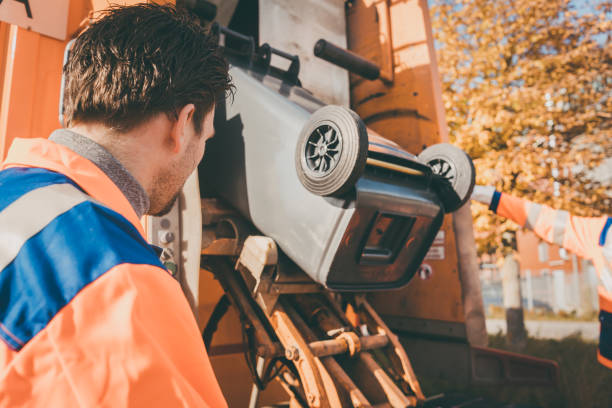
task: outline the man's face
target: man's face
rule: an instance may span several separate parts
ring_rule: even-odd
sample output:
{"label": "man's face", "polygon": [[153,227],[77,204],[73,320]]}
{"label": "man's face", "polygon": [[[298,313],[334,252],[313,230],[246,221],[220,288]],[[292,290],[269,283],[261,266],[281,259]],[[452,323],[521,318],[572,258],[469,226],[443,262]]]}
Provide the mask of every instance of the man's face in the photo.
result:
{"label": "man's face", "polygon": [[181,190],[187,179],[196,168],[203,157],[206,142],[214,133],[213,121],[214,115],[214,106],[213,109],[206,115],[204,119],[201,133],[196,133],[192,122],[190,121],[185,128],[186,134],[185,143],[181,150],[180,154],[175,155],[168,165],[161,169],[153,187],[153,193],[150,198],[150,205],[149,214],[156,216],[161,216],[167,214],[172,208],[179,195]]}

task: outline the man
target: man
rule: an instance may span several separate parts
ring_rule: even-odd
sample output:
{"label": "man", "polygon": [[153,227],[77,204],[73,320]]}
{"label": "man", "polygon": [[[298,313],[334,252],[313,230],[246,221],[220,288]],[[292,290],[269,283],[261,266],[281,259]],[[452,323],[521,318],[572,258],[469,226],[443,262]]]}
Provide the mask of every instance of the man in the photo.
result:
{"label": "man", "polygon": [[162,215],[170,209],[184,182],[202,158],[206,140],[211,136],[214,105],[231,88],[227,64],[219,53],[215,42],[197,25],[171,7],[148,4],[112,9],[76,39],[66,69],[65,120],[69,128],[56,131],[47,139],[15,139],[0,172],[0,407],[31,406],[59,407],[80,406],[157,406],[222,407],[227,406],[210,365],[195,319],[179,285],[159,261],[153,249],[146,243],[139,220],[143,214]]}
{"label": "man", "polygon": [[601,324],[598,361],[612,370],[612,217],[607,216],[593,217],[580,217],[569,214],[567,211],[555,210],[547,206],[538,204],[497,191],[492,186],[476,186],[471,199],[488,205],[490,210],[503,217],[509,218],[521,226],[532,230],[541,238],[550,243],[554,243],[574,253],[578,256],[592,261],[598,273],[601,284],[599,288],[600,320]]}

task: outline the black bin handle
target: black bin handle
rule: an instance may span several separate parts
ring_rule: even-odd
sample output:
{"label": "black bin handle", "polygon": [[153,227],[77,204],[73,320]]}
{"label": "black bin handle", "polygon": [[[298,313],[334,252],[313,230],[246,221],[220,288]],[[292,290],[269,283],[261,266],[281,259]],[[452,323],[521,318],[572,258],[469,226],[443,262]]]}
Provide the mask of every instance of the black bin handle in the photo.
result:
{"label": "black bin handle", "polygon": [[356,54],[351,51],[341,48],[323,39],[319,39],[314,46],[314,55],[322,59],[347,70],[352,73],[359,75],[368,80],[377,80],[380,76],[380,68],[373,62]]}

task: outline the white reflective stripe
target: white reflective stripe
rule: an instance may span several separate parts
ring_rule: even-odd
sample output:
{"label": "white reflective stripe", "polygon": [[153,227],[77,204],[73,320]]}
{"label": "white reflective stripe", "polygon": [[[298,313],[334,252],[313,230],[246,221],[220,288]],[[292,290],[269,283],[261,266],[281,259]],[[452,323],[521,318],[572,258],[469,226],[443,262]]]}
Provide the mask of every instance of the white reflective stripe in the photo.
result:
{"label": "white reflective stripe", "polygon": [[602,252],[604,256],[605,261],[607,264],[604,268],[604,273],[607,274],[608,286],[604,285],[604,286],[609,293],[612,293],[612,269],[611,271],[612,265],[612,228],[607,230],[607,235],[604,242],[604,246],[602,248]]}
{"label": "white reflective stripe", "polygon": [[525,227],[532,230],[534,229],[540,214],[542,207],[542,205],[534,203],[529,203],[528,213],[527,218],[525,225]]}
{"label": "white reflective stripe", "polygon": [[603,271],[601,271],[600,276],[600,280],[602,284],[602,285],[608,293],[612,293],[612,271],[611,271],[609,266],[608,265],[604,265]]}
{"label": "white reflective stripe", "polygon": [[554,220],[552,242],[562,247],[564,241],[565,231],[567,224],[569,220],[569,213],[566,211],[556,211]]}
{"label": "white reflective stripe", "polygon": [[17,255],[24,244],[33,236],[40,231],[54,219],[79,204],[91,198],[70,184],[64,183],[42,187],[25,194],[13,202],[0,213],[0,270],[4,269]]}
{"label": "white reflective stripe", "polygon": [[604,243],[601,249],[604,256],[604,262],[607,262],[607,266],[605,263],[603,269],[600,274],[600,280],[602,284],[608,293],[612,293],[612,232],[612,228],[609,228],[606,233],[606,237],[604,239]]}
{"label": "white reflective stripe", "polygon": [[612,265],[612,227],[610,227],[606,232],[606,236],[604,239],[604,243],[602,249],[604,255],[608,262]]}
{"label": "white reflective stripe", "polygon": [[472,194],[471,199],[484,204],[488,206],[490,205],[494,195],[495,191],[495,187],[491,186],[487,186],[475,185]]}

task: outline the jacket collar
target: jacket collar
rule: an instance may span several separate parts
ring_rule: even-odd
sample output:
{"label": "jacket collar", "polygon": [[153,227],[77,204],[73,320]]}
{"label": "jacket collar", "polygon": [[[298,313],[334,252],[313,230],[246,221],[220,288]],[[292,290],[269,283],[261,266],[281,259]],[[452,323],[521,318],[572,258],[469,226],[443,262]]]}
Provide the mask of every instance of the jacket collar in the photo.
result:
{"label": "jacket collar", "polygon": [[104,172],[122,192],[134,209],[139,218],[145,214],[149,207],[149,198],[143,187],[140,184],[118,160],[106,149],[91,139],[68,129],[58,129],[49,136],[48,140],[68,148],[77,154],[92,162]]}
{"label": "jacket collar", "polygon": [[13,142],[6,159],[1,165],[0,170],[10,167],[32,167],[43,168],[63,174],[71,179],[93,198],[128,219],[144,237],[143,227],[133,207],[119,188],[99,167],[89,160],[77,154],[68,148],[46,139],[39,138],[29,139],[16,138]]}

